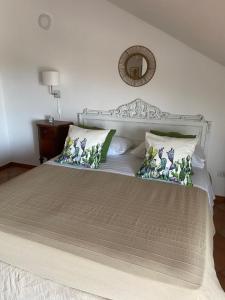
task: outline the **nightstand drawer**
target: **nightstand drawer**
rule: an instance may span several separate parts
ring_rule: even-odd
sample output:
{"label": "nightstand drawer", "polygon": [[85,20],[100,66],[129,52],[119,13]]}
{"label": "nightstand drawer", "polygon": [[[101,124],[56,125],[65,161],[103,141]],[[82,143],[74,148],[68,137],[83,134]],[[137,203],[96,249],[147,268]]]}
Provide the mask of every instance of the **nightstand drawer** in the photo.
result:
{"label": "nightstand drawer", "polygon": [[49,128],[43,127],[39,127],[39,133],[40,139],[52,139],[52,140],[56,138],[56,129],[53,127],[47,127]]}
{"label": "nightstand drawer", "polygon": [[52,139],[42,139],[39,143],[40,154],[48,159],[49,159],[57,155],[57,146],[54,140]]}

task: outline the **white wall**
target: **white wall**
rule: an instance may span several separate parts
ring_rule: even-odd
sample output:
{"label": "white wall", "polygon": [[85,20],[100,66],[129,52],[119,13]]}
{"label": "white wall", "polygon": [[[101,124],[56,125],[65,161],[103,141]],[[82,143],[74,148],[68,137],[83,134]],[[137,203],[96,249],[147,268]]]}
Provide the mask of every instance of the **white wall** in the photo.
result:
{"label": "white wall", "polygon": [[8,132],[6,116],[5,105],[4,96],[1,81],[1,74],[0,76],[0,166],[7,164],[10,160],[9,143],[8,136]]}
{"label": "white wall", "polygon": [[[225,170],[225,120],[224,116],[225,106],[225,68],[212,61],[166,34],[123,11],[104,0],[0,0],[1,9],[0,14],[0,45],[4,58],[4,62],[2,66],[4,89],[12,155],[14,161],[30,163],[38,163],[38,156],[36,138],[36,133],[32,126],[32,121],[56,112],[56,106],[53,100],[48,95],[46,87],[40,86],[38,80],[38,70],[42,67],[53,67],[59,70],[62,75],[62,82],[61,86],[63,110],[63,120],[75,120],[75,114],[85,107],[100,109],[110,109],[139,97],[159,107],[163,110],[174,113],[193,114],[200,113],[213,123],[209,144],[208,163],[214,182],[217,194],[225,194],[225,180],[216,176],[217,172]],[[157,67],[155,75],[150,83],[144,86],[136,88],[126,85],[119,76],[117,66],[120,55],[126,48],[136,44],[141,44],[152,50],[157,60]],[[44,12],[51,14],[53,18],[53,25],[51,31],[43,31],[37,25],[37,17]]]}

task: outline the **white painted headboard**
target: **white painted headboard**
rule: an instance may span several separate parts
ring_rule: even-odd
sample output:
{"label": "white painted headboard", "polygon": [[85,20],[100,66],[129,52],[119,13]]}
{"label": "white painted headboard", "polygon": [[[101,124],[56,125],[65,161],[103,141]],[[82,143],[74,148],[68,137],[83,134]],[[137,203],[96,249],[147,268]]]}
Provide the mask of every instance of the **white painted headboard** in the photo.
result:
{"label": "white painted headboard", "polygon": [[134,141],[137,145],[140,141],[144,141],[145,133],[151,129],[155,129],[167,131],[174,131],[186,134],[193,134],[199,136],[199,144],[205,149],[208,127],[208,123],[202,115],[186,115],[174,114],[163,112],[157,107],[150,104],[140,99],[135,99],[135,100],[126,104],[122,105],[115,109],[104,111],[98,110],[84,109],[83,113],[78,113],[78,123],[83,125],[92,126],[108,129],[117,129],[117,135],[128,137]]}

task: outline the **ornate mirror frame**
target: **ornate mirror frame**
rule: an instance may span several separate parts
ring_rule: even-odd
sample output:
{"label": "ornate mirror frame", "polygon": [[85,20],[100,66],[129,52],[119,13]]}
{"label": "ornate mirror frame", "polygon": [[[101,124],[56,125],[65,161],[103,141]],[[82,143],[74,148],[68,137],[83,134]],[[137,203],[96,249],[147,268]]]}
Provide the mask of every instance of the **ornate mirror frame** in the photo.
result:
{"label": "ornate mirror frame", "polygon": [[[120,57],[118,65],[118,68],[120,76],[124,82],[131,86],[137,87],[140,86],[144,85],[150,81],[154,75],[156,68],[156,61],[154,55],[149,49],[145,47],[140,45],[130,47],[124,51]],[[127,67],[129,59],[135,55],[139,55],[145,59],[146,60],[147,68],[146,72],[143,74],[141,78],[135,79],[130,76],[127,70],[128,69]]]}

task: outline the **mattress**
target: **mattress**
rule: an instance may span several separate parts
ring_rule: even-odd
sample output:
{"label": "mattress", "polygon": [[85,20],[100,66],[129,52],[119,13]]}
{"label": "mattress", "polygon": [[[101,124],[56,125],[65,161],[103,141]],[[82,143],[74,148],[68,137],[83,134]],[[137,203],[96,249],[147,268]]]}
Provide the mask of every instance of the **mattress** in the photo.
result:
{"label": "mattress", "polygon": [[[0,203],[0,258],[5,262],[65,285],[107,298],[118,300],[147,300],[153,295],[158,299],[224,299],[223,294],[218,284],[213,266],[212,253],[212,243],[213,227],[206,193],[197,188],[187,188],[182,186],[156,182],[149,182],[127,176],[109,173],[94,172],[47,165],[43,165],[1,186]],[[17,248],[24,249],[18,252]]]}

